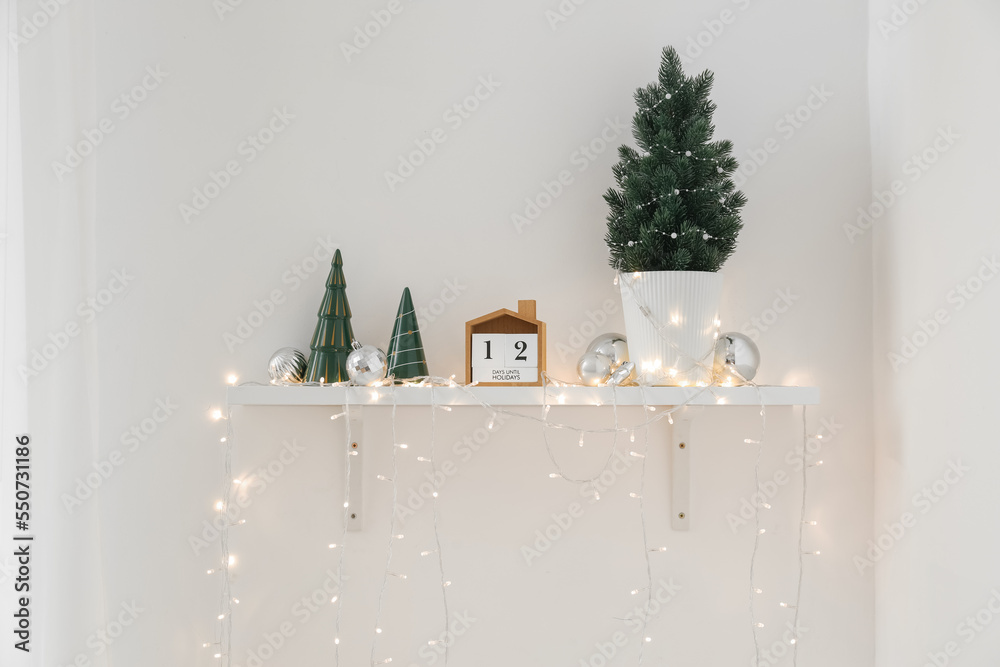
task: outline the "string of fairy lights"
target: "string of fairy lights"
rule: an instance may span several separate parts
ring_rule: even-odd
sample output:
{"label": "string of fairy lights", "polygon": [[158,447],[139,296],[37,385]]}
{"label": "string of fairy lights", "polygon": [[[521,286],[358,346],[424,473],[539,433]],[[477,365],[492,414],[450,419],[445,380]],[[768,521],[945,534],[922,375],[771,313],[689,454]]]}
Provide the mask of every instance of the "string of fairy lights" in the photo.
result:
{"label": "string of fairy lights", "polygon": [[[545,450],[553,469],[548,477],[576,484],[588,484],[597,500],[601,499],[595,483],[609,469],[619,448],[619,438],[625,436],[634,444],[637,430],[642,432],[642,444],[628,455],[640,461],[639,490],[628,495],[638,501],[646,584],[630,590],[632,596],[646,590],[646,610],[652,608],[654,555],[668,551],[666,546],[650,547],[645,500],[650,427],[663,420],[673,425],[675,414],[710,393],[721,406],[726,399],[715,394],[715,383],[697,383],[681,404],[660,408],[648,404],[645,386],[640,386],[644,418],[638,423],[625,426],[619,422],[618,387],[611,387],[613,426],[600,428],[584,428],[550,419],[551,406],[564,404],[566,396],[559,388],[581,386],[542,374],[542,404],[539,417],[488,403],[478,396],[473,385],[456,384],[455,379],[427,376],[396,384],[385,380],[391,399],[391,476],[377,475],[377,480],[391,484],[392,499],[386,542],[385,565],[378,595],[369,662],[373,666],[393,663],[393,657],[376,655],[384,634],[380,623],[389,580],[407,581],[407,575],[392,571],[393,544],[404,536],[397,532],[396,514],[400,451],[410,448],[397,440],[397,387],[425,387],[429,389],[431,422],[428,454],[415,457],[417,462],[429,465],[434,476],[438,471],[435,456],[437,410],[450,412],[452,406],[439,402],[434,389],[444,387],[460,389],[473,408],[477,406],[489,414],[489,431],[501,415],[539,423]],[[229,528],[246,523],[227,520],[233,492],[244,480],[232,479],[234,436],[231,407],[224,416],[220,410],[213,411],[213,418],[226,420],[223,494],[215,508],[226,517],[220,533],[222,563],[208,574],[222,573],[222,594],[215,641],[203,644],[226,667],[232,666],[232,621],[234,606],[240,601],[233,596],[231,571],[236,559],[229,551]],[[330,417],[334,420],[344,419],[346,430],[343,518],[340,542],[328,544],[331,550],[339,550],[337,591],[331,602],[338,602],[334,633],[334,664],[339,667],[344,597],[345,565],[351,497],[351,461],[359,453],[353,444],[351,406],[377,405],[381,395],[375,389],[342,383],[326,383],[321,386],[345,388],[343,411]],[[765,592],[756,583],[756,566],[761,539],[767,533],[761,526],[761,509],[772,509],[761,489],[760,468],[767,430],[765,403],[759,386],[747,381],[758,393],[761,420],[759,438],[746,438],[744,442],[755,446],[753,540],[749,567],[750,591],[749,608],[755,664],[761,664],[760,632],[765,628],[757,613],[757,599]],[[588,435],[609,434],[613,436],[608,455],[595,475],[576,477],[567,474],[554,451],[549,438],[550,431],[568,431],[579,436],[578,444],[582,447]],[[797,667],[798,637],[805,556],[820,556],[820,551],[803,551],[807,526],[817,526],[817,521],[807,521],[807,482],[810,469],[822,465],[822,461],[811,464],[806,460],[807,420],[803,406],[802,489],[798,540],[798,572],[793,605],[781,602],[779,606],[793,611],[792,664]],[[444,638],[448,633],[449,610],[447,589],[453,584],[447,577],[441,539],[439,494],[436,488],[432,495],[434,549],[422,550],[421,556],[437,555],[442,601]],[[646,630],[650,614],[642,614],[638,659],[639,667],[643,665],[645,645],[654,640]],[[633,292],[641,310],[661,336],[670,325],[657,322]],[[647,379],[676,376],[667,369],[645,369]],[[428,645],[444,644],[443,664],[448,667],[450,640],[430,640]],[[705,356],[695,361],[696,366],[710,371]],[[230,375],[229,384],[236,385],[236,378]]]}

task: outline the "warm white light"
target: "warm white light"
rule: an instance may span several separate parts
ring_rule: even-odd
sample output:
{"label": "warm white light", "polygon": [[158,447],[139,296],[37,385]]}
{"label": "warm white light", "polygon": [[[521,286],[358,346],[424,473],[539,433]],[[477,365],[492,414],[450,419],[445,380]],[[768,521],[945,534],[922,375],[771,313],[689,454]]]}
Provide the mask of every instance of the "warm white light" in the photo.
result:
{"label": "warm white light", "polygon": [[240,604],[240,600],[237,598],[233,598],[233,603],[236,604]]}
{"label": "warm white light", "polygon": [[335,644],[339,645],[340,642],[339,637],[337,638],[335,638],[334,641]]}
{"label": "warm white light", "polygon": [[760,505],[765,509],[771,510],[770,509],[773,507],[768,503],[764,502]]}
{"label": "warm white light", "polygon": [[581,432],[578,444],[581,447],[585,446],[584,445],[584,433]]}
{"label": "warm white light", "polygon": [[222,511],[224,507],[224,503],[221,500],[216,503],[215,508],[216,510],[221,511]]}
{"label": "warm white light", "polygon": [[228,564],[231,566],[235,565],[236,561],[236,557],[232,555],[230,555],[228,559]]}
{"label": "warm white light", "polygon": [[394,537],[397,539],[404,539],[404,534],[396,534]]}
{"label": "warm white light", "polygon": [[561,474],[557,473],[551,473],[550,472],[549,477],[553,479],[561,478],[562,476]]}
{"label": "warm white light", "polygon": [[214,573],[216,571],[213,569],[209,569],[208,571],[207,569],[207,574],[210,575]]}
{"label": "warm white light", "polygon": [[[646,409],[651,412],[655,412],[656,411],[656,407],[654,406],[646,406]],[[669,419],[669,414],[668,417]]]}
{"label": "warm white light", "polygon": [[757,594],[762,594],[763,592],[763,590],[759,588],[755,588],[754,591]]}
{"label": "warm white light", "polygon": [[338,545],[336,543],[332,543],[328,545],[329,550],[330,549],[334,549],[337,548]]}
{"label": "warm white light", "polygon": [[439,494],[436,491],[432,493],[432,497],[437,498]]}
{"label": "warm white light", "polygon": [[652,641],[652,638],[648,636],[646,638],[645,636],[645,641],[648,643]]}
{"label": "warm white light", "polygon": [[760,444],[760,441],[755,439],[749,438],[747,438],[743,441],[747,444]]}
{"label": "warm white light", "polygon": [[227,383],[230,385],[234,385],[238,382],[238,377],[234,374],[230,374],[227,378]]}
{"label": "warm white light", "polygon": [[423,556],[427,556],[435,552],[436,551],[427,550],[426,551],[422,551],[420,555]]}
{"label": "warm white light", "polygon": [[669,549],[666,547],[658,547],[660,548],[656,548],[649,550],[652,552],[665,552]]}
{"label": "warm white light", "polygon": [[635,498],[637,499],[642,497],[638,494],[633,492],[629,494],[631,498]]}
{"label": "warm white light", "polygon": [[241,485],[242,483],[243,482],[239,479],[234,479],[233,482],[234,484]]}
{"label": "warm white light", "polygon": [[756,627],[761,628],[765,627],[764,623],[760,622],[759,621],[756,625]]}
{"label": "warm white light", "polygon": [[717,398],[717,404],[722,405],[722,404],[726,404],[727,400],[725,397],[721,397]]}
{"label": "warm white light", "polygon": [[632,595],[636,595],[640,592],[639,589],[634,589],[629,593]]}
{"label": "warm white light", "polygon": [[818,522],[816,521],[805,521],[807,522],[803,522],[807,525],[814,526],[818,525]]}
{"label": "warm white light", "polygon": [[634,429],[630,431],[630,442],[634,443],[635,441],[635,434]]}
{"label": "warm white light", "polygon": [[680,316],[675,314],[671,316],[671,323],[675,325],[679,324],[680,320]]}
{"label": "warm white light", "polygon": [[416,460],[420,462],[430,462],[431,460],[427,458],[422,456],[418,456]]}
{"label": "warm white light", "polygon": [[381,632],[382,634],[382,629],[380,628],[376,628],[376,633],[380,634]]}
{"label": "warm white light", "polygon": [[759,528],[758,534],[762,535],[766,533],[766,529],[762,528],[760,530]]}
{"label": "warm white light", "polygon": [[225,443],[227,440],[227,438],[225,437],[221,437],[220,440],[220,442]]}
{"label": "warm white light", "polygon": [[379,397],[378,391],[373,389],[371,392],[371,400],[373,401],[377,401]]}
{"label": "warm white light", "polygon": [[335,602],[337,601],[339,596],[333,596],[331,599],[331,603]]}
{"label": "warm white light", "polygon": [[443,583],[443,587],[447,587],[451,585],[453,583],[450,581],[446,581]]}
{"label": "warm white light", "polygon": [[797,639],[793,638],[794,639],[789,640],[789,643],[794,645],[795,644],[797,643]]}
{"label": "warm white light", "polygon": [[557,401],[561,404],[565,404],[566,396],[561,394],[557,397]]}
{"label": "warm white light", "polygon": [[633,457],[642,459],[646,457],[642,454],[632,451],[628,452]]}
{"label": "warm white light", "polygon": [[218,620],[222,620],[225,618],[225,614],[219,614],[217,617]]}
{"label": "warm white light", "polygon": [[341,412],[330,417],[331,420],[336,420],[342,417],[346,414],[345,412]]}
{"label": "warm white light", "polygon": [[349,502],[344,502],[344,508],[348,508],[349,506]]}
{"label": "warm white light", "polygon": [[221,420],[223,415],[221,410],[217,409],[213,409],[211,413],[211,416],[213,420]]}

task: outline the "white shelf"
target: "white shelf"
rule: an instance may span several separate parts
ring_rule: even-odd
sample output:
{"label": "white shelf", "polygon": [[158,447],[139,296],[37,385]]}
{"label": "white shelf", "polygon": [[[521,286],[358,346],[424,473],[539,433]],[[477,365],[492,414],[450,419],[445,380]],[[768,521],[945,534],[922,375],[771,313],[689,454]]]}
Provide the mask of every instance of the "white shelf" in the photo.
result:
{"label": "white shelf", "polygon": [[[377,387],[244,385],[228,388],[228,405],[266,406],[340,406],[349,401],[351,405],[389,406],[393,404],[392,391],[398,406],[431,406],[431,387]],[[820,392],[818,387],[776,386],[761,386],[758,390],[752,387],[715,387],[705,388],[687,387],[617,387],[617,404],[621,406],[639,406],[645,404],[657,406],[691,405],[698,406],[728,405],[733,406],[782,406],[815,405],[819,403]],[[496,406],[539,406],[543,404],[543,389],[539,387],[435,387],[433,391],[435,404],[457,406],[477,406],[481,401]],[[547,402],[553,405],[578,406],[612,405],[615,400],[612,387],[549,387]]]}

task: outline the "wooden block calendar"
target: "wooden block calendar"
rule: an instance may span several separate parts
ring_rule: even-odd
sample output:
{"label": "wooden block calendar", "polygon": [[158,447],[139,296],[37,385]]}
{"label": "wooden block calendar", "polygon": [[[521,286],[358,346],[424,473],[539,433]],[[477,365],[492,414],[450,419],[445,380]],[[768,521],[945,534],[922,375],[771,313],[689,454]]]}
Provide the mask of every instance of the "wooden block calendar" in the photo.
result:
{"label": "wooden block calendar", "polygon": [[518,301],[518,309],[516,313],[507,309],[502,309],[468,322],[466,326],[467,363],[466,383],[476,382],[481,386],[539,386],[543,383],[541,373],[545,371],[546,352],[545,324],[536,319],[536,302],[532,300]]}

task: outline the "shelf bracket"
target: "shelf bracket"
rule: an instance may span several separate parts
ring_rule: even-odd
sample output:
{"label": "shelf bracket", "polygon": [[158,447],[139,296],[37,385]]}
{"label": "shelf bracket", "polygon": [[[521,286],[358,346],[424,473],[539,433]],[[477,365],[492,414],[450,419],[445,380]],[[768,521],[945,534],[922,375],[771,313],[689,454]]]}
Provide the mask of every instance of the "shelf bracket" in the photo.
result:
{"label": "shelf bracket", "polygon": [[685,412],[682,417],[675,419],[672,429],[671,457],[672,491],[671,507],[672,517],[671,525],[674,530],[681,531],[689,531],[691,519],[690,495],[691,481],[690,459],[691,451],[691,419]]}
{"label": "shelf bracket", "polygon": [[363,485],[364,457],[363,418],[361,408],[355,408],[350,419],[350,433],[351,437],[346,444],[351,453],[350,459],[347,525],[347,531],[359,531],[363,529],[364,489]]}

